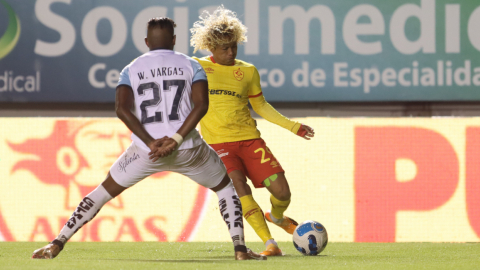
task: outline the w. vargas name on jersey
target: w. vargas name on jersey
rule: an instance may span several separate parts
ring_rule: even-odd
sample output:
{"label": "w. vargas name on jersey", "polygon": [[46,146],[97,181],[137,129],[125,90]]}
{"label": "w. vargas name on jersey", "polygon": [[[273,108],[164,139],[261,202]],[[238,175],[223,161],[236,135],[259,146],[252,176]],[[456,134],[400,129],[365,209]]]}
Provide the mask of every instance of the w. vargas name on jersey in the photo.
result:
{"label": "w. vargas name on jersey", "polygon": [[[150,70],[151,73],[153,78],[160,76],[166,76],[183,75],[183,68],[171,67],[158,67],[160,68]],[[144,79],[144,72],[141,72],[137,74],[140,80]]]}

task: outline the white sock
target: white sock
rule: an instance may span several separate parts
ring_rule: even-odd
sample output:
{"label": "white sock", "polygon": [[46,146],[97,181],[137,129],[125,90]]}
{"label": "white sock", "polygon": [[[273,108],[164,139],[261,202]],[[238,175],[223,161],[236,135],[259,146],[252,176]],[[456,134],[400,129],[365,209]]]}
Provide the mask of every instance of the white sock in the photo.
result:
{"label": "white sock", "polygon": [[283,218],[279,219],[275,218],[271,212],[270,213],[270,217],[273,222],[273,223],[277,224],[281,224],[283,220]]}
{"label": "white sock", "polygon": [[233,186],[232,181],[228,185],[221,190],[216,192],[219,200],[220,211],[223,218],[226,223],[233,242],[235,251],[241,251],[246,252],[245,242],[244,237],[242,208],[241,203],[237,195]]}
{"label": "white sock", "polygon": [[278,245],[276,241],[272,238],[272,239],[267,240],[266,244],[265,242],[265,247],[268,247],[269,244],[273,244],[278,247]]}
{"label": "white sock", "polygon": [[105,188],[100,184],[97,188],[87,195],[80,203],[76,209],[73,213],[71,217],[64,226],[57,237],[55,242],[58,243],[58,241],[64,244],[84,225],[94,218],[103,206],[106,203],[112,199],[111,195],[107,192]]}

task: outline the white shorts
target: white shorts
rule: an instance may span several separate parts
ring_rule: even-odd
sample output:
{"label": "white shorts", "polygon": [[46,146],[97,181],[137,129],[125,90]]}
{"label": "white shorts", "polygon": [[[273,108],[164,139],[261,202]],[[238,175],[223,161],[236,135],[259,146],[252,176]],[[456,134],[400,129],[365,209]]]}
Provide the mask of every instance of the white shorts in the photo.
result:
{"label": "white shorts", "polygon": [[158,172],[169,171],[178,173],[188,177],[199,184],[207,188],[214,188],[222,181],[226,174],[226,168],[221,160],[213,149],[203,141],[201,145],[191,149],[177,150],[167,157],[161,158],[154,163],[150,160],[147,152],[133,142],[117,160],[110,169],[110,173],[115,182],[122,186],[127,188],[132,186],[149,176]]}

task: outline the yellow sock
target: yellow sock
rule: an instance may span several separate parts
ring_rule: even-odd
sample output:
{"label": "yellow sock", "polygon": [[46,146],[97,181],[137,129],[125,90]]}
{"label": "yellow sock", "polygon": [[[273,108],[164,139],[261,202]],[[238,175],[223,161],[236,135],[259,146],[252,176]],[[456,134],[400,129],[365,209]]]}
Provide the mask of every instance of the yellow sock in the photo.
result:
{"label": "yellow sock", "polygon": [[271,213],[275,219],[279,220],[283,219],[283,215],[289,205],[291,200],[290,199],[286,201],[281,201],[277,199],[272,195],[271,195],[270,199],[272,206]]}
{"label": "yellow sock", "polygon": [[263,213],[261,209],[251,195],[247,195],[240,198],[241,203],[242,205],[242,209],[244,217],[262,240],[265,244],[268,240],[273,238],[271,234],[264,218]]}

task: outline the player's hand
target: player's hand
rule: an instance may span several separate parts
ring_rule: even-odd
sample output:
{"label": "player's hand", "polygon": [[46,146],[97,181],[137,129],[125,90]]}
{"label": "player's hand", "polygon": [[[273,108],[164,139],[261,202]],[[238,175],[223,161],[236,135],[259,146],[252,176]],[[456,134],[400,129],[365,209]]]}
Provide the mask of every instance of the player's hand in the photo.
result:
{"label": "player's hand", "polygon": [[175,140],[171,138],[167,138],[160,148],[159,149],[159,155],[160,157],[164,157],[168,156],[173,153],[173,151],[177,148],[178,144]]}
{"label": "player's hand", "polygon": [[301,125],[301,126],[297,133],[297,135],[307,140],[309,140],[314,137],[315,133],[313,129],[313,128],[310,127],[306,125],[302,124]]}
{"label": "player's hand", "polygon": [[[150,149],[151,150],[149,153],[149,158],[152,159],[156,156],[155,153],[156,153],[160,150],[159,149],[165,142],[169,137],[165,136],[163,138],[157,139],[154,140],[147,145]],[[154,160],[154,161],[158,160],[159,156]]]}
{"label": "player's hand", "polygon": [[162,141],[156,144],[156,148],[149,153],[149,159],[151,159],[153,163],[154,162],[158,160],[160,158],[166,157],[173,153],[173,152],[179,144],[174,140],[173,139],[166,137],[168,138],[162,138]]}
{"label": "player's hand", "polygon": [[161,147],[165,140],[169,138],[170,137],[164,136],[163,138],[157,139],[154,140],[147,145],[151,151],[149,154],[155,151],[160,147]]}

